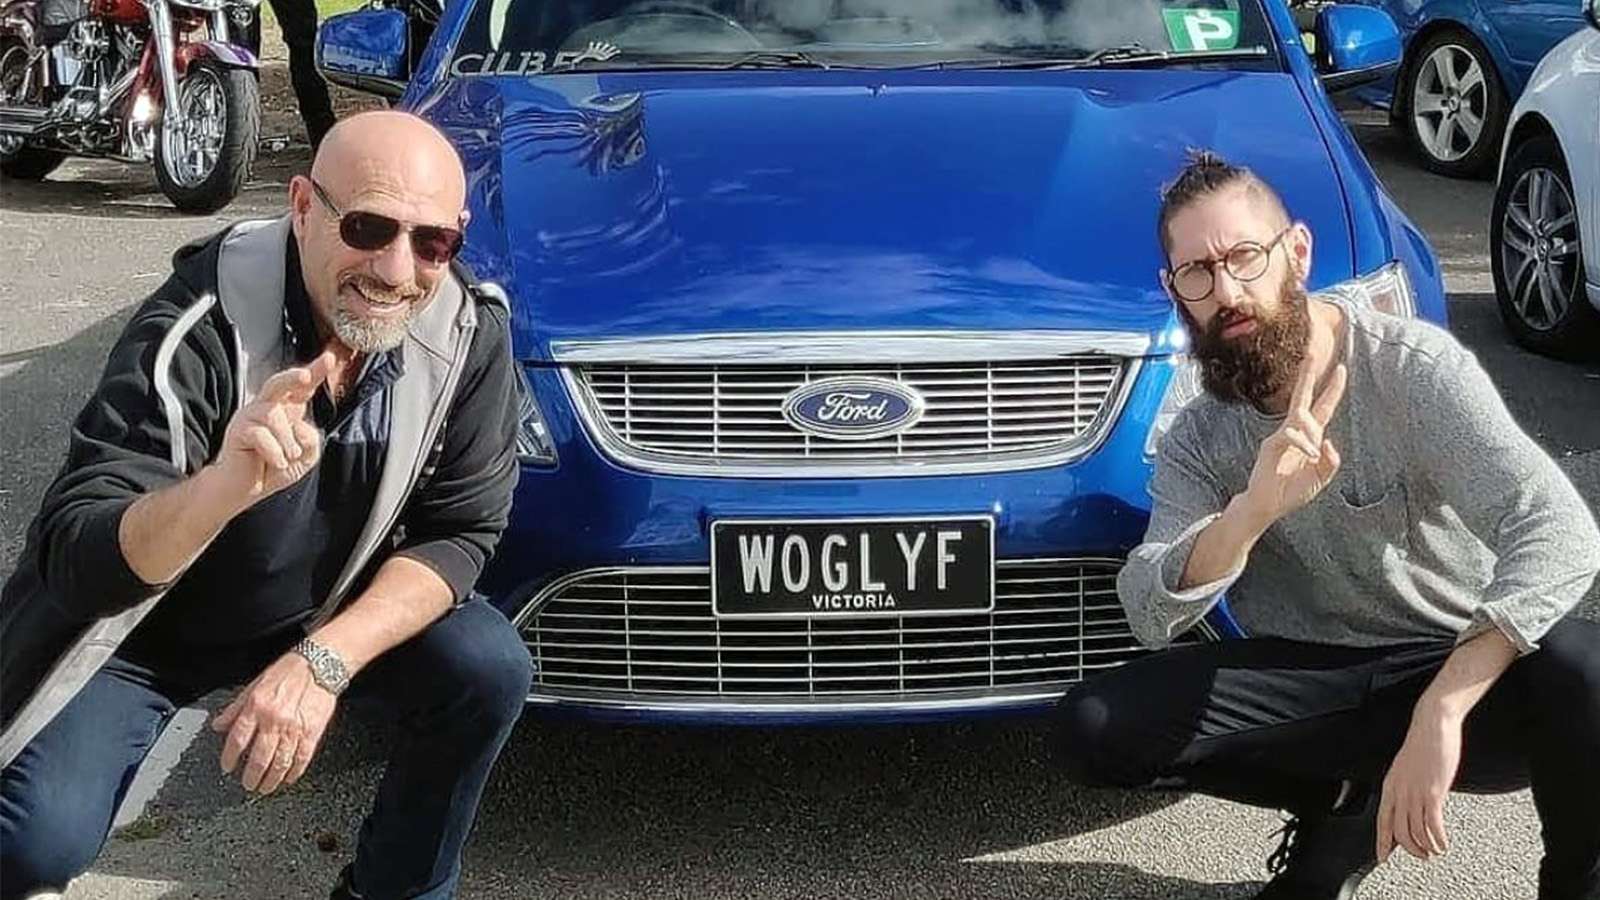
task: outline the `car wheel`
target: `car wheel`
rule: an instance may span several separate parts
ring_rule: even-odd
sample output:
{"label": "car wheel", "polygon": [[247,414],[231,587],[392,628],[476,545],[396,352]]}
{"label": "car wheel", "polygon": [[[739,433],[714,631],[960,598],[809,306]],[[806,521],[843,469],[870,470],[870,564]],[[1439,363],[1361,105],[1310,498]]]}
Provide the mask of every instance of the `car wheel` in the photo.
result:
{"label": "car wheel", "polygon": [[1569,172],[1556,139],[1543,134],[1513,148],[1496,193],[1491,229],[1491,261],[1499,309],[1509,331],[1519,343],[1539,353],[1570,358],[1586,348],[1592,351],[1600,334],[1600,314],[1587,300],[1578,208]]}
{"label": "car wheel", "polygon": [[1425,167],[1442,175],[1465,178],[1485,176],[1496,161],[1510,106],[1491,57],[1478,41],[1464,32],[1452,30],[1436,33],[1421,43],[1412,54],[1399,88],[1402,110],[1398,120]]}

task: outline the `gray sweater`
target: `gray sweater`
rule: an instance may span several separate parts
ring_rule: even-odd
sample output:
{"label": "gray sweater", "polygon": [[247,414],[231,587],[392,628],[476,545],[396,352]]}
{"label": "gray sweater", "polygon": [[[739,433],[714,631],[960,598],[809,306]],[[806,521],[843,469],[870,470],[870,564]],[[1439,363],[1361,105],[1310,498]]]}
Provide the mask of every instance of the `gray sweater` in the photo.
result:
{"label": "gray sweater", "polygon": [[1523,653],[1535,650],[1541,637],[1581,600],[1600,568],[1600,533],[1591,512],[1560,468],[1518,427],[1475,357],[1446,332],[1428,323],[1343,306],[1348,389],[1326,432],[1344,460],[1333,481],[1310,505],[1275,522],[1253,549],[1245,566],[1215,582],[1176,591],[1196,538],[1247,485],[1259,444],[1282,423],[1246,404],[1229,406],[1205,394],[1184,408],[1160,443],[1150,490],[1155,505],[1145,542],[1133,551],[1117,587],[1133,629],[1143,643],[1158,648],[1199,621],[1226,591],[1234,617],[1249,634],[1338,645],[1377,646],[1432,639],[1463,641],[1496,627]]}

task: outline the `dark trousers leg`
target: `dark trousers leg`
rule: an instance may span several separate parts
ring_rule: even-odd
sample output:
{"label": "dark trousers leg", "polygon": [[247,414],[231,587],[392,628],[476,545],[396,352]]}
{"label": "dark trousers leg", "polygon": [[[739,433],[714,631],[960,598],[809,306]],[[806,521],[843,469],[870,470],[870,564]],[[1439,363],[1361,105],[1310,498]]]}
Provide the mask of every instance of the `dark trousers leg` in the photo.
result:
{"label": "dark trousers leg", "polygon": [[[1057,750],[1072,775],[1088,783],[1134,788],[1193,790],[1236,801],[1313,813],[1328,808],[1343,778],[1379,783],[1404,739],[1414,705],[1454,647],[1446,643],[1371,650],[1256,639],[1180,648],[1152,655],[1080,685],[1064,698],[1058,710]],[[1600,765],[1600,625],[1568,618],[1547,633],[1539,651],[1516,661],[1474,710],[1464,729],[1464,754],[1458,789],[1513,789],[1531,781],[1547,850],[1541,869],[1541,899],[1600,898]]]}
{"label": "dark trousers leg", "polygon": [[315,66],[315,43],[318,20],[314,0],[268,0],[280,25],[289,54],[289,70],[301,116],[313,148],[317,147],[335,120],[328,89]]}
{"label": "dark trousers leg", "polygon": [[1327,808],[1353,767],[1342,746],[1334,753],[1327,736],[1356,734],[1373,666],[1383,655],[1369,650],[1314,645],[1271,639],[1249,639],[1183,647],[1156,653],[1090,679],[1069,692],[1058,707],[1055,750],[1071,775],[1083,783],[1117,787],[1197,791],[1248,804],[1307,812]]}
{"label": "dark trousers leg", "polygon": [[502,614],[480,599],[462,605],[412,640],[390,651],[357,677],[350,694],[355,702],[379,705],[398,720],[398,737],[372,811],[361,829],[354,870],[354,889],[368,900],[408,897],[441,898],[452,897],[459,874],[461,853],[490,770],[525,703],[532,676],[532,661],[518,634]]}
{"label": "dark trousers leg", "polygon": [[113,658],[0,774],[0,899],[20,898],[41,890],[58,889],[89,868],[104,843],[116,811],[136,771],[180,703],[188,701],[154,683],[146,671]]}

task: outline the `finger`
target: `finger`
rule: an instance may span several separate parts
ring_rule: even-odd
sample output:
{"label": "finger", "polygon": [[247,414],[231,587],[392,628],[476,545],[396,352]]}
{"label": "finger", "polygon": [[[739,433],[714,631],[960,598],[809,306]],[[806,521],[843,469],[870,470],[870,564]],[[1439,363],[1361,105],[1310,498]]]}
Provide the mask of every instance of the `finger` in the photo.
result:
{"label": "finger", "polygon": [[303,738],[296,744],[293,762],[284,780],[285,785],[291,785],[299,781],[304,775],[315,756],[316,751],[320,743],[322,733],[320,730]]}
{"label": "finger", "polygon": [[307,366],[310,382],[310,388],[311,394],[330,378],[337,365],[337,356],[331,345]]}
{"label": "finger", "polygon": [[1316,366],[1312,357],[1308,354],[1302,361],[1299,373],[1291,395],[1290,410],[1302,410],[1307,411],[1311,410],[1315,383],[1315,372]]}
{"label": "finger", "polygon": [[1342,464],[1342,458],[1333,443],[1325,439],[1321,447],[1324,473],[1330,476],[1339,469]]}
{"label": "finger", "polygon": [[1377,819],[1376,857],[1380,863],[1386,861],[1395,847],[1393,820],[1394,807],[1392,793],[1387,779],[1383,786]]}
{"label": "finger", "polygon": [[1297,428],[1286,428],[1283,433],[1286,440],[1295,448],[1299,450],[1313,461],[1320,460],[1320,450],[1317,443]]}
{"label": "finger", "polygon": [[257,395],[257,401],[265,403],[303,403],[310,399],[320,382],[314,382],[311,367],[293,367],[274,374],[265,381]]}
{"label": "finger", "polygon": [[258,792],[263,795],[271,794],[284,784],[287,776],[296,764],[298,753],[297,742],[286,737],[279,740],[269,764],[259,784]]}
{"label": "finger", "polygon": [[1399,805],[1400,822],[1399,831],[1401,844],[1411,855],[1420,860],[1426,861],[1430,858],[1421,836],[1423,828],[1420,812],[1414,799],[1409,799]]}
{"label": "finger", "polygon": [[1342,363],[1336,366],[1326,386],[1312,407],[1312,414],[1323,426],[1329,422],[1341,401],[1347,385],[1348,374],[1347,367]]}
{"label": "finger", "polygon": [[319,463],[322,439],[321,435],[317,428],[304,420],[295,422],[293,426],[295,438],[305,452],[300,461],[308,467],[312,467]]}
{"label": "finger", "polygon": [[265,426],[269,428],[280,447],[284,450],[286,458],[292,461],[300,459],[303,454],[303,450],[296,438],[296,433],[288,415],[281,406],[273,408],[267,413]]}
{"label": "finger", "polygon": [[249,746],[256,730],[256,723],[253,715],[240,714],[233,723],[225,739],[220,760],[222,771],[227,774],[232,774],[244,753]]}
{"label": "finger", "polygon": [[231,727],[241,707],[240,699],[244,695],[240,694],[215,715],[211,723],[212,730],[217,733],[226,733]]}
{"label": "finger", "polygon": [[259,788],[263,778],[272,764],[280,741],[279,733],[265,731],[258,733],[251,747],[247,762],[240,782],[246,791],[256,792]]}
{"label": "finger", "polygon": [[263,425],[256,425],[248,429],[244,436],[248,445],[268,466],[280,471],[288,468],[288,459],[283,449],[270,429]]}
{"label": "finger", "polygon": [[1431,851],[1438,855],[1444,855],[1448,850],[1448,839],[1447,832],[1443,818],[1443,801],[1429,803],[1427,818],[1427,828]]}

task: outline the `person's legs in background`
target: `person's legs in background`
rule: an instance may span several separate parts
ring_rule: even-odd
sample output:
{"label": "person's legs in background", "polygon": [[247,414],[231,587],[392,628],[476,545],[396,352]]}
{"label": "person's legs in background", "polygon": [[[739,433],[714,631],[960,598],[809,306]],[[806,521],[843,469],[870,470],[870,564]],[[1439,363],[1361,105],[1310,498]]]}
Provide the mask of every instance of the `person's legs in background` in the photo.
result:
{"label": "person's legs in background", "polygon": [[280,26],[289,54],[289,70],[301,117],[314,153],[323,137],[336,121],[328,89],[315,66],[315,44],[318,21],[315,0],[268,0]]}

